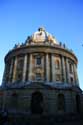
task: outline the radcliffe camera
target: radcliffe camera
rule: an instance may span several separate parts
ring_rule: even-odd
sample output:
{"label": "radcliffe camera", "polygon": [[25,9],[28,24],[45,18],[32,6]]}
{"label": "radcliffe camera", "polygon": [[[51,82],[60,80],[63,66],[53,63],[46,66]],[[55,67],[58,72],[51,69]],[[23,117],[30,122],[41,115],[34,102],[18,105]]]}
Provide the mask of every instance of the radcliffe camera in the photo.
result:
{"label": "radcliffe camera", "polygon": [[83,125],[83,0],[0,0],[0,125]]}
{"label": "radcliffe camera", "polygon": [[74,117],[75,117],[75,114],[79,114],[83,112],[82,105],[82,101],[81,99],[82,95],[82,91],[79,86],[79,83],[77,69],[78,62],[77,58],[73,52],[69,49],[60,44],[56,38],[55,38],[43,28],[41,27],[28,38],[27,36],[27,39],[24,43],[15,45],[15,47],[5,55],[5,67],[2,84],[1,89],[0,91],[4,93],[3,95],[4,96],[0,95],[2,97],[0,102],[1,109],[4,111],[6,110],[9,114],[19,114],[25,115],[26,113],[27,119],[31,116],[53,116],[53,117],[56,122],[56,116],[61,115],[57,119],[60,117],[61,120],[63,120],[61,116],[67,115],[65,117],[66,120],[68,116],[70,120]]}

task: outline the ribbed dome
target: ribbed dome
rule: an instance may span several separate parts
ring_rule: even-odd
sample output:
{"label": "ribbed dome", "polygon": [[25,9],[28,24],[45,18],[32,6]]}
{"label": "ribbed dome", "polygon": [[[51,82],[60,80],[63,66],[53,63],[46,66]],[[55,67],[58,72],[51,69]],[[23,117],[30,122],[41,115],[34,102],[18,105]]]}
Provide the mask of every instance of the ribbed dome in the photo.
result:
{"label": "ribbed dome", "polygon": [[33,33],[32,37],[32,41],[38,43],[38,42],[42,42],[49,41],[47,42],[58,44],[57,40],[49,33],[44,29],[46,28],[41,27],[37,30],[39,31],[37,31],[34,33]]}

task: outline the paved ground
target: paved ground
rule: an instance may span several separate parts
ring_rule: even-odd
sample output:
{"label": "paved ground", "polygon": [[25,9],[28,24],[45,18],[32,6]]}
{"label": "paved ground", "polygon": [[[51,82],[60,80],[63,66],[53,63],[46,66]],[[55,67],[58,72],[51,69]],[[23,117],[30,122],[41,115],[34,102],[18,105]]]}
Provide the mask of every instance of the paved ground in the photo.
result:
{"label": "paved ground", "polygon": [[83,116],[81,115],[82,116],[78,115],[74,116],[75,115],[69,115],[67,116],[68,115],[64,115],[64,117],[59,115],[60,116],[47,116],[33,115],[28,115],[30,116],[26,115],[20,115],[12,114],[14,115],[8,114],[8,116],[3,118],[1,116],[0,119],[0,125],[83,125]]}
{"label": "paved ground", "polygon": [[38,121],[40,120],[36,121],[25,121],[23,120],[22,122],[15,120],[11,120],[13,121],[3,122],[5,123],[0,123],[0,125],[83,125],[83,121],[74,121],[64,122],[66,121],[62,122],[58,122],[50,121],[51,122],[47,121]]}

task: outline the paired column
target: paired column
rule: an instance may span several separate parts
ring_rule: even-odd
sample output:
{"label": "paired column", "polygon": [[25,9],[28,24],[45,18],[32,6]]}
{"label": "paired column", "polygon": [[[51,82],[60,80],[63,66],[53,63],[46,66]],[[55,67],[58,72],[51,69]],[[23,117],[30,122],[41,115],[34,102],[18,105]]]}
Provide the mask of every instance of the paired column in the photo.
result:
{"label": "paired column", "polygon": [[78,77],[76,64],[74,64],[74,77],[76,85],[79,86],[79,82]]}
{"label": "paired column", "polygon": [[50,65],[49,62],[50,64],[49,60],[49,56],[50,55],[46,54],[46,68],[45,66],[46,70],[46,81],[50,81]]}
{"label": "paired column", "polygon": [[69,83],[70,82],[69,79],[69,69],[68,58],[66,58],[66,82]]}
{"label": "paired column", "polygon": [[26,80],[26,76],[27,66],[27,55],[24,56],[24,60],[23,73],[23,77],[22,81],[24,82]]}
{"label": "paired column", "polygon": [[4,72],[2,81],[2,85],[5,86],[6,82],[5,84],[6,80],[6,74],[7,64],[5,64]]}
{"label": "paired column", "polygon": [[12,77],[13,73],[12,75],[13,69],[13,63],[14,59],[12,59],[11,62],[9,75],[9,82],[13,81],[12,80]]}
{"label": "paired column", "polygon": [[65,61],[63,56],[61,56],[62,66],[62,82],[65,82],[66,84],[66,70],[64,69],[66,69],[65,65]]}
{"label": "paired column", "polygon": [[56,80],[56,75],[55,68],[54,59],[54,55],[52,53],[51,58],[51,62],[52,74],[52,82],[55,82]]}
{"label": "paired column", "polygon": [[12,82],[15,82],[16,78],[16,73],[17,61],[17,57],[15,57],[14,66],[13,73],[13,77]]}
{"label": "paired column", "polygon": [[33,66],[32,61],[32,54],[30,54],[29,65],[29,77],[28,78],[30,82],[32,79],[32,70]]}

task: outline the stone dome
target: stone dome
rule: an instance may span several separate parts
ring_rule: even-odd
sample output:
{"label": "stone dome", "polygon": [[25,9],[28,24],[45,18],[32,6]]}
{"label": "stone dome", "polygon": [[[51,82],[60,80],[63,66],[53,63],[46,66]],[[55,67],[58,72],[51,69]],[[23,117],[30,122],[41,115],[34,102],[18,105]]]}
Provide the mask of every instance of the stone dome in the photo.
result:
{"label": "stone dome", "polygon": [[51,43],[58,44],[58,43],[54,36],[53,36],[44,29],[46,28],[41,27],[37,30],[39,31],[34,32],[32,36],[31,35],[32,41],[32,42],[37,43],[41,43],[39,42],[43,43],[41,42],[47,42]]}

